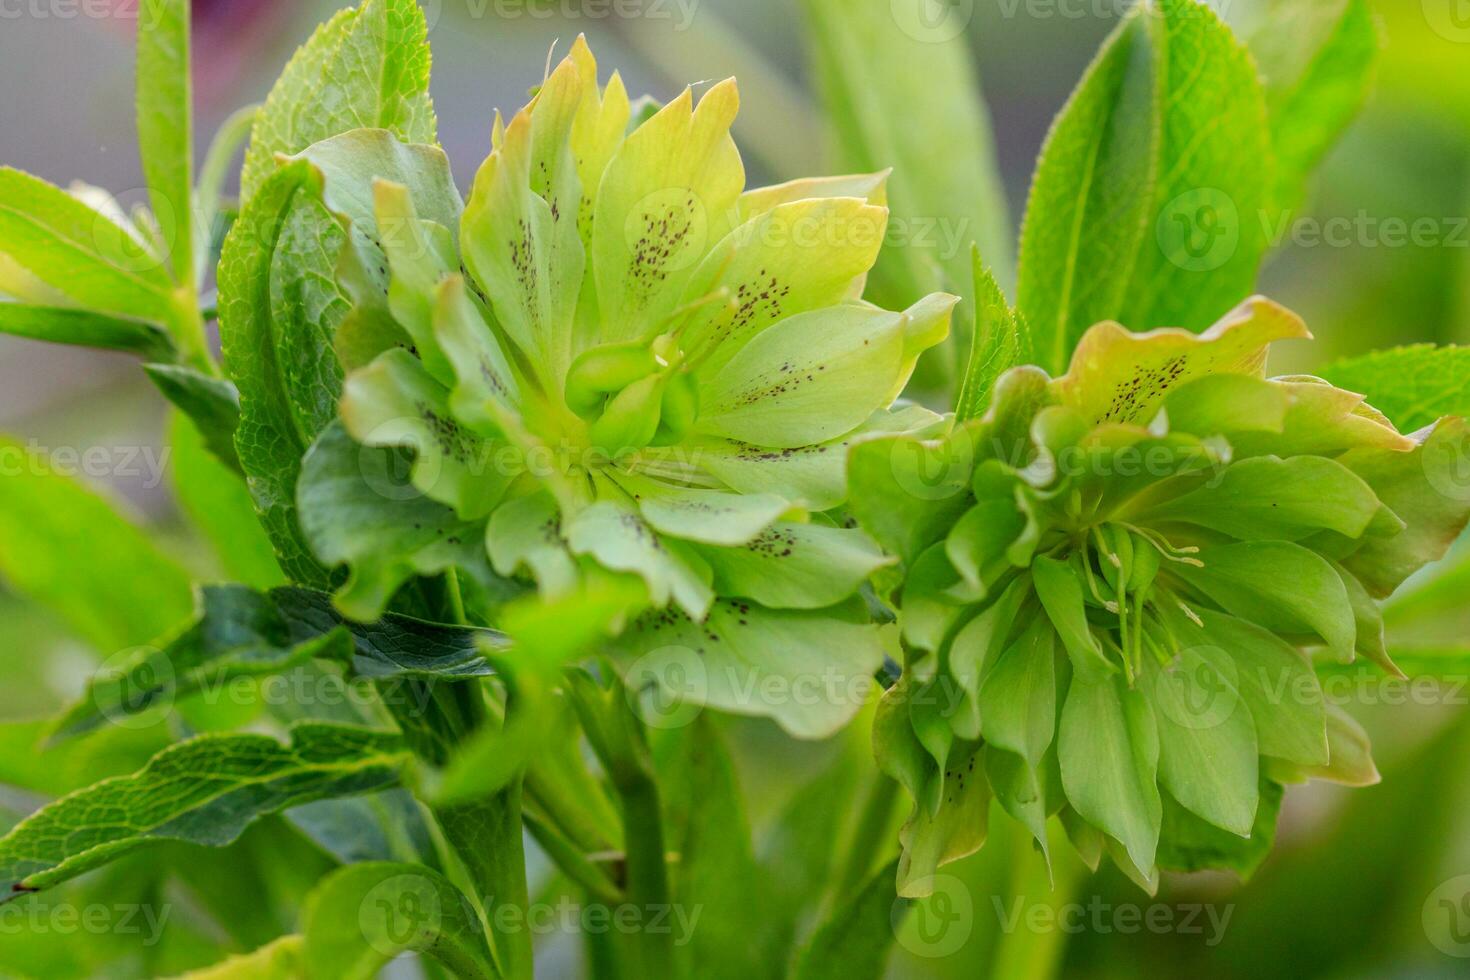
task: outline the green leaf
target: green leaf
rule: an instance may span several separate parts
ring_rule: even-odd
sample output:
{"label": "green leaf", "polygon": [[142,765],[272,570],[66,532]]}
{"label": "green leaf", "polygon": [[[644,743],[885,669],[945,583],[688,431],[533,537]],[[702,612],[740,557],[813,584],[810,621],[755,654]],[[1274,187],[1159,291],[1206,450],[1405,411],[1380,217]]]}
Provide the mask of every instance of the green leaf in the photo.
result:
{"label": "green leaf", "polygon": [[1247,40],[1264,78],[1276,172],[1275,204],[1284,211],[1296,208],[1303,198],[1305,181],[1365,103],[1370,90],[1380,42],[1372,11],[1366,0],[1272,0],[1261,22]]}
{"label": "green leaf", "polygon": [[216,965],[176,976],[171,980],[300,980],[304,966],[303,950],[304,940],[300,935],[289,935],[276,940],[250,953],[232,957]]}
{"label": "green leaf", "polygon": [[1060,720],[1058,751],[1063,784],[1070,804],[1087,821],[1121,843],[1136,866],[1143,872],[1153,867],[1160,831],[1162,807],[1157,781],[1160,743],[1153,707],[1141,692],[1126,688],[1121,678],[1105,677],[1093,680],[1079,674],[1073,677]]}
{"label": "green leaf", "polygon": [[1159,865],[1166,869],[1185,872],[1231,870],[1247,881],[1270,854],[1275,842],[1277,822],[1284,793],[1283,786],[1262,776],[1259,787],[1259,801],[1249,835],[1241,836],[1223,830],[1195,816],[1166,794],[1164,798],[1163,828],[1158,857]]}
{"label": "green leaf", "polygon": [[315,658],[344,663],[354,676],[376,679],[449,680],[490,676],[493,672],[483,653],[484,647],[503,645],[504,636],[493,631],[435,624],[391,614],[371,624],[348,623],[334,608],[328,594],[287,586],[262,594],[242,586],[212,586],[203,588],[195,622],[162,649],[144,648],[96,675],[86,697],[57,724],[57,737],[79,734],[197,692],[218,692],[230,679],[280,674]]}
{"label": "green leaf", "polygon": [[1364,395],[1370,405],[1387,415],[1402,432],[1413,432],[1447,416],[1470,416],[1470,347],[1439,347],[1423,344],[1380,351],[1336,362],[1323,370],[1323,376],[1334,385]]}
{"label": "green leaf", "polygon": [[235,436],[239,423],[239,395],[234,385],[227,380],[207,375],[187,366],[168,364],[146,364],[143,369],[168,400],[185,414],[214,457],[237,474],[243,475],[235,443]]}
{"label": "green leaf", "polygon": [[[220,328],[225,367],[240,394],[240,421],[234,441],[257,508],[284,571],[296,582],[325,588],[331,578],[313,556],[297,524],[296,485],[302,457],[322,424],[333,416],[341,376],[330,346],[331,328],[345,309],[335,290],[336,249],[320,235],[341,232],[324,210],[302,206],[316,193],[315,172],[302,161],[278,171],[252,199],[227,237],[219,266]],[[333,369],[318,386],[292,382],[294,365],[314,365],[317,372]],[[293,251],[292,244],[315,251]]]}
{"label": "green leaf", "polygon": [[1396,514],[1410,515],[1413,521],[1401,533],[1385,539],[1369,538],[1357,551],[1342,562],[1376,598],[1385,598],[1427,563],[1441,559],[1464,530],[1470,517],[1470,489],[1467,485],[1466,461],[1470,451],[1470,428],[1463,419],[1450,417],[1430,430],[1416,434],[1417,445],[1409,452],[1373,449],[1354,450],[1341,457],[1342,462],[1369,483],[1382,502]]}
{"label": "green leaf", "polygon": [[484,929],[473,905],[465,895],[440,873],[419,864],[372,862],[349,866],[330,875],[312,894],[303,915],[305,977],[351,980],[372,980],[392,961],[405,952],[419,952],[437,961],[457,976],[471,980],[486,980],[499,975],[490,958]]}
{"label": "green leaf", "polygon": [[1034,356],[1029,328],[1017,310],[1011,306],[990,268],[982,263],[978,247],[974,254],[975,322],[968,365],[956,406],[956,415],[961,422],[981,417],[989,407],[995,383],[1007,371],[1021,364],[1033,363]]}
{"label": "green leaf", "polygon": [[1043,756],[1052,743],[1056,727],[1057,682],[1056,673],[1056,635],[1047,619],[1038,617],[1033,626],[997,657],[986,661],[980,682],[979,703],[982,736],[992,745],[1020,756],[1032,770],[1040,766]]}
{"label": "green leaf", "polygon": [[892,883],[897,872],[897,862],[891,862],[870,878],[856,894],[844,897],[842,902],[820,926],[800,954],[794,973],[795,980],[875,980],[884,975],[884,967],[895,938],[895,897]]}
{"label": "green leaf", "polygon": [[104,654],[147,643],[170,632],[190,614],[190,586],[188,573],[154,544],[149,535],[121,514],[108,500],[76,481],[58,473],[48,459],[17,442],[0,437],[0,458],[10,462],[0,480],[0,572],[11,588],[52,610],[80,637]]}
{"label": "green leaf", "polygon": [[[258,521],[248,489],[237,473],[206,448],[204,440],[191,420],[180,411],[171,413],[168,431],[173,489],[181,509],[212,546],[220,566],[232,579],[260,590],[282,584],[284,579],[269,539]],[[228,448],[233,454],[232,440]]]}
{"label": "green leaf", "polygon": [[1085,329],[1102,320],[1120,320],[1135,331],[1170,325],[1200,332],[1251,292],[1267,241],[1256,217],[1270,198],[1270,153],[1263,93],[1250,57],[1212,10],[1194,0],[1153,0],[1136,8],[1112,35],[1052,128],[1036,171],[1022,232],[1018,308],[1033,332],[1039,364],[1058,375]]}
{"label": "green leaf", "polygon": [[169,334],[154,323],[80,309],[31,305],[0,300],[0,333],[48,342],[121,351],[153,360],[171,360],[175,355],[175,348]]}
{"label": "green leaf", "polygon": [[166,749],[135,775],[108,779],[47,806],[14,828],[0,843],[0,901],[49,888],[148,845],[170,840],[219,847],[232,843],[256,818],[314,800],[373,792],[392,786],[408,756],[396,735],[351,727],[310,724],[293,728],[288,746],[264,735],[202,736]]}
{"label": "green leaf", "polygon": [[142,16],[138,17],[136,106],[138,137],[154,215],[171,258],[175,282],[191,285],[195,274],[193,150],[193,127],[190,42],[191,14],[189,0],[142,0]]}
{"label": "green leaf", "polygon": [[1251,541],[1203,548],[1197,557],[1204,567],[1182,564],[1172,572],[1198,589],[1231,614],[1286,636],[1318,636],[1340,660],[1351,660],[1356,644],[1356,624],[1352,604],[1342,578],[1327,560],[1301,546],[1283,541]]}
{"label": "green leaf", "polygon": [[[852,4],[835,0],[805,0],[814,73],[833,129],[836,172],[871,172],[893,167],[887,191],[892,211],[889,240],[873,276],[870,298],[897,308],[929,292],[967,293],[974,280],[969,246],[975,242],[983,259],[1002,281],[1010,281],[1013,267],[1012,234],[987,112],[967,40],[965,10],[929,0],[895,0],[891,3]],[[951,365],[934,358],[925,362],[933,381],[951,377],[963,366],[969,338],[958,335]]]}
{"label": "green leaf", "polygon": [[[1316,456],[1295,456],[1288,459],[1266,456],[1246,459],[1232,465],[1203,486],[1149,509],[1147,519],[1191,523],[1243,539],[1300,541],[1327,529],[1354,540],[1363,535],[1382,506],[1369,484],[1339,461]],[[1409,454],[1391,453],[1402,458]]]}
{"label": "green leaf", "polygon": [[935,873],[939,867],[973,854],[983,846],[987,837],[991,792],[981,764],[983,760],[979,746],[969,743],[952,754],[947,769],[934,771],[928,776],[937,791],[932,807],[923,801],[929,794],[917,797],[913,813],[901,829],[899,835],[903,850],[897,869],[897,893],[905,898],[926,897],[934,891]]}
{"label": "green leaf", "polygon": [[1252,715],[1236,689],[1235,674],[1221,672],[1222,662],[1192,648],[1183,648],[1169,665],[1161,667],[1150,658],[1144,657],[1144,685],[1154,704],[1159,740],[1159,780],[1184,807],[1214,825],[1243,837],[1251,831],[1258,804],[1258,748]]}
{"label": "green leaf", "polygon": [[79,305],[102,312],[154,322],[170,322],[174,316],[173,286],[166,268],[133,229],[126,228],[66,192],[42,180],[12,168],[0,167],[0,240],[8,257],[36,278]]}
{"label": "green leaf", "polygon": [[415,0],[368,0],[356,9],[342,11],[320,27],[287,65],[256,119],[242,174],[241,202],[249,202],[276,168],[276,154],[292,155],[317,142],[357,128],[386,129],[405,142],[434,143],[437,123],[429,93],[430,58],[425,17]]}
{"label": "green leaf", "polygon": [[409,464],[400,451],[358,446],[337,422],[323,432],[303,461],[299,493],[302,528],[319,558],[330,565],[347,564],[351,572],[337,596],[337,605],[351,617],[366,621],[376,619],[400,586],[415,575],[432,575],[457,566],[487,589],[493,601],[503,601],[515,593],[515,588],[491,572],[485,550],[485,522],[459,521],[452,509],[423,495],[408,481]]}

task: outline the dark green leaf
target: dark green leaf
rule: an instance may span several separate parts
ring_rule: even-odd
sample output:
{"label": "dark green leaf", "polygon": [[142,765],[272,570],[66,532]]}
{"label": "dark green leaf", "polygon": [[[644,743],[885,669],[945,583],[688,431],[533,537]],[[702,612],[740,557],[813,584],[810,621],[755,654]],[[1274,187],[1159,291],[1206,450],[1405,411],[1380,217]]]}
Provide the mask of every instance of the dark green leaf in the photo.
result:
{"label": "dark green leaf", "polygon": [[0,333],[48,342],[121,351],[150,359],[172,359],[175,354],[173,342],[167,333],[154,323],[69,307],[50,307],[0,301]]}
{"label": "dark green leaf", "polygon": [[106,780],[52,804],[16,826],[0,843],[0,901],[48,888],[150,844],[170,840],[213,846],[227,846],[259,817],[318,799],[379,791],[395,784],[408,755],[395,735],[363,729],[313,724],[293,728],[289,746],[265,736],[203,736],[168,748],[135,775]]}
{"label": "dark green leaf", "polygon": [[1284,790],[1280,784],[1262,777],[1259,786],[1259,804],[1248,836],[1237,836],[1210,824],[1191,813],[1168,796],[1164,797],[1163,827],[1158,858],[1161,867],[1174,871],[1231,870],[1247,881],[1269,855],[1274,844],[1278,817]]}
{"label": "dark green leaf", "polygon": [[962,422],[981,417],[989,407],[993,388],[1000,376],[1015,366],[1034,362],[1030,332],[1020,313],[1011,306],[989,267],[984,266],[978,248],[974,254],[975,320],[970,357],[956,407],[957,418]]}
{"label": "dark green leaf", "polygon": [[164,395],[189,418],[211,452],[231,469],[243,475],[235,444],[235,436],[239,422],[239,394],[232,382],[204,374],[190,367],[170,364],[146,364],[144,370]]}

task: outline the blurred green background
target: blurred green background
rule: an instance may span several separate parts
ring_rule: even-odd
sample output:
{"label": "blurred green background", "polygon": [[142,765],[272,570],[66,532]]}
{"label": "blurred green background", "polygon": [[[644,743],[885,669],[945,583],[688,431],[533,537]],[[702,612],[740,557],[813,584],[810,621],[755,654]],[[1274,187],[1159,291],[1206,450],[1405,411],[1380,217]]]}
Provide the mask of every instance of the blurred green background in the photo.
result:
{"label": "blurred green background", "polygon": [[[1214,875],[1169,879],[1152,900],[1112,872],[1049,893],[1039,863],[1006,821],[993,820],[992,841],[981,854],[951,868],[955,892],[942,894],[901,931],[892,977],[980,977],[1011,968],[995,958],[1011,935],[1030,930],[1029,955],[1056,956],[1065,977],[1470,977],[1470,796],[1470,685],[1451,681],[1433,685],[1346,684],[1335,692],[1372,733],[1384,783],[1354,792],[1315,784],[1288,793],[1276,853],[1249,885]],[[1470,343],[1470,4],[1463,0],[1372,0],[1383,40],[1377,79],[1362,113],[1325,162],[1264,273],[1261,289],[1305,315],[1319,343],[1295,348],[1276,367],[1304,371],[1335,357],[1409,342]],[[605,71],[619,69],[633,92],[669,96],[682,81],[739,75],[744,105],[737,131],[753,185],[832,170],[834,155],[808,49],[812,26],[791,0],[434,0],[429,7],[441,138],[463,183],[488,151],[492,110],[518,108],[553,49],[586,32]],[[0,160],[63,184],[78,179],[113,190],[126,205],[142,199],[132,122],[132,23],[83,0],[0,0]],[[0,338],[0,431],[44,449],[102,447],[110,464],[87,476],[162,536],[161,547],[203,578],[223,573],[188,531],[165,478],[165,406],[129,358]],[[1009,213],[992,216],[1015,234],[1034,160],[1052,119],[1124,5],[1116,0],[949,0],[964,16],[963,44],[977,69]],[[188,912],[199,896],[130,860],[61,893],[52,904],[124,901],[135,892],[171,896],[183,911],[162,927],[167,937],[143,956],[140,935],[115,929],[16,928],[22,917],[0,917],[0,976],[130,976],[197,966],[271,933],[268,922],[219,934]],[[262,98],[291,51],[336,5],[332,0],[196,3],[201,142],[237,106]],[[107,650],[56,613],[0,590],[0,723],[42,718],[74,694]],[[849,745],[792,746],[764,725],[731,724],[756,818],[772,812]],[[198,870],[237,882],[242,909],[255,894],[290,893],[311,879],[312,854],[282,862],[298,844],[268,823],[227,856],[188,857]],[[1400,636],[1464,644],[1470,576],[1401,600],[1390,621]],[[905,94],[922,117],[930,65],[875,64],[868,85]],[[87,772],[124,771],[139,752],[124,732],[88,747]],[[0,785],[32,762],[23,726],[11,724],[0,747]],[[944,160],[974,144],[973,135],[940,128],[907,153]],[[1264,0],[1220,0],[1221,12],[1246,35]],[[575,942],[556,943],[541,967],[547,977],[575,973]],[[37,801],[0,788],[0,827]],[[1071,902],[1057,930],[1036,909]],[[1403,236],[1417,221],[1433,235]]]}

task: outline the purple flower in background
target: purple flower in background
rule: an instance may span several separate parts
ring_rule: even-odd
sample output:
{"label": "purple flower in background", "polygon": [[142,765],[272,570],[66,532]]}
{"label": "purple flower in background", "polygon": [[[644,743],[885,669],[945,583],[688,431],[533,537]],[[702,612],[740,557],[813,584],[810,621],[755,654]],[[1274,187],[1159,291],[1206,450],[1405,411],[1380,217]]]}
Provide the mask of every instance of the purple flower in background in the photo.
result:
{"label": "purple flower in background", "polygon": [[[200,98],[207,102],[226,97],[226,92],[288,18],[293,5],[279,0],[192,0],[195,85]],[[148,16],[150,0],[110,0],[111,20],[130,31],[134,29],[139,18]]]}

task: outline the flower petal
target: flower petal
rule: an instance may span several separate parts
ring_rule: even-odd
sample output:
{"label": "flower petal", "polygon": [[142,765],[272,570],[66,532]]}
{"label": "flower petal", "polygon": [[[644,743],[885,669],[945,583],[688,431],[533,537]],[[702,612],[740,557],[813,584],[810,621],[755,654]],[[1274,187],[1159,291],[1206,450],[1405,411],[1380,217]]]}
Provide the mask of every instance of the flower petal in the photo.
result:
{"label": "flower petal", "polygon": [[1068,373],[1054,382],[1054,390],[1062,403],[1078,409],[1091,422],[1148,422],[1168,391],[1197,376],[1226,373],[1261,376],[1267,347],[1272,341],[1310,336],[1302,320],[1284,308],[1259,296],[1246,302],[1199,336],[1180,329],[1160,329],[1138,335],[1113,322],[1100,323],[1087,331],[1074,352]]}
{"label": "flower petal", "polygon": [[733,79],[711,87],[695,109],[688,89],[630,134],[608,164],[594,202],[592,260],[603,343],[648,339],[674,308],[703,256],[729,232],[733,210],[744,185],[744,169],[729,130],[740,103]]}
{"label": "flower petal", "polygon": [[557,393],[572,356],[574,321],[587,258],[577,225],[582,192],[568,137],[581,100],[581,81],[576,65],[567,59],[551,74],[532,103],[515,116],[505,131],[500,145],[480,170],[461,225],[461,242],[466,266],[489,300],[499,322],[536,371],[545,390]]}
{"label": "flower petal", "polygon": [[904,316],[854,304],[848,304],[793,316],[759,334],[701,389],[701,410],[697,431],[773,448],[796,448],[833,439],[853,430],[888,403],[893,384],[900,375],[905,349]]}
{"label": "flower petal", "polygon": [[689,541],[718,546],[742,546],[758,537],[793,506],[783,498],[772,494],[740,494],[708,489],[680,487],[636,475],[618,472],[611,477],[637,501],[644,519],[659,532]]}
{"label": "flower petal", "polygon": [[648,615],[631,626],[618,643],[626,659],[634,660],[639,675],[665,680],[671,695],[691,698],[713,708],[743,715],[771,718],[798,738],[824,738],[843,727],[866,702],[875,684],[871,677],[883,661],[884,649],[876,626],[854,622],[844,609],[823,615],[769,609],[739,600],[720,599],[712,607],[702,624],[677,611]]}
{"label": "flower petal", "polygon": [[729,292],[729,303],[709,303],[695,312],[685,329],[683,345],[699,363],[698,372],[703,379],[715,376],[750,340],[772,325],[797,314],[837,304],[852,297],[853,287],[875,263],[886,232],[888,212],[855,197],[802,200],[777,206],[737,227],[709,253],[685,289],[684,302],[690,303],[723,289]]}
{"label": "flower petal", "polygon": [[775,185],[748,190],[739,198],[739,211],[742,222],[782,205],[817,198],[857,198],[879,207],[887,207],[887,182],[892,169],[876,173],[819,177],[798,179]]}
{"label": "flower petal", "polygon": [[577,566],[562,537],[560,513],[553,498],[547,493],[539,492],[509,499],[491,514],[486,531],[486,546],[496,573],[506,577],[529,572],[545,596],[554,597],[570,594],[578,583]]}
{"label": "flower petal", "polygon": [[503,496],[512,476],[498,471],[493,460],[493,445],[459,424],[449,409],[447,390],[431,377],[421,362],[406,351],[393,349],[346,379],[341,406],[341,418],[355,439],[367,446],[411,448],[415,454],[412,475],[412,484],[429,497],[451,506],[466,520],[484,517]]}
{"label": "flower petal", "polygon": [[698,547],[700,553],[714,571],[716,590],[721,594],[747,597],[772,608],[813,609],[829,606],[852,596],[874,571],[894,562],[862,531],[815,524],[781,522],[769,528],[747,544],[737,547]]}
{"label": "flower petal", "polygon": [[662,607],[673,601],[690,616],[703,619],[714,599],[708,566],[701,568],[698,558],[677,547],[673,541],[661,537],[631,505],[604,499],[591,504],[573,518],[564,531],[572,553],[591,556],[607,569],[636,573],[645,581],[655,605]]}

